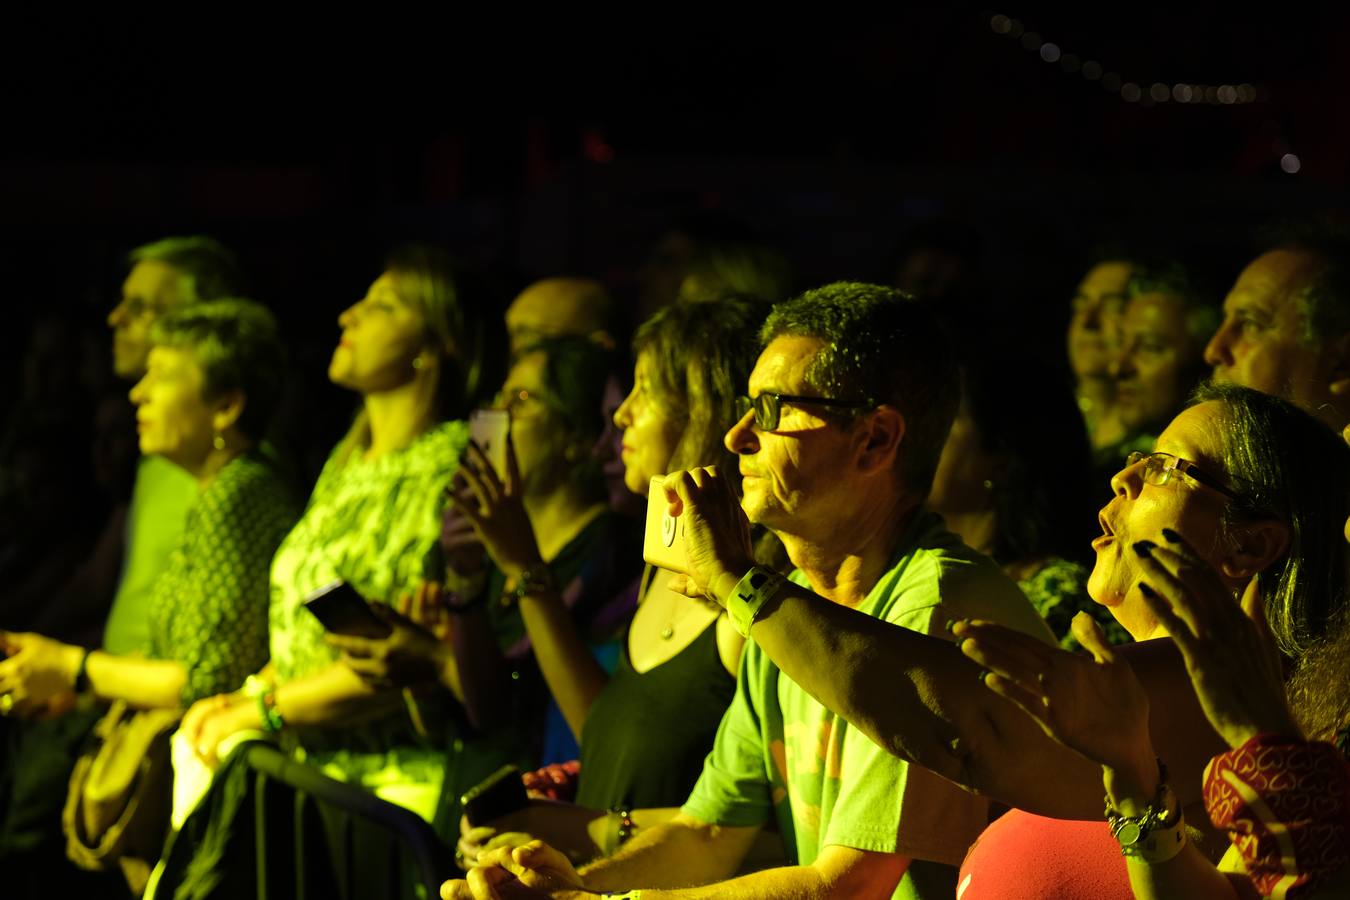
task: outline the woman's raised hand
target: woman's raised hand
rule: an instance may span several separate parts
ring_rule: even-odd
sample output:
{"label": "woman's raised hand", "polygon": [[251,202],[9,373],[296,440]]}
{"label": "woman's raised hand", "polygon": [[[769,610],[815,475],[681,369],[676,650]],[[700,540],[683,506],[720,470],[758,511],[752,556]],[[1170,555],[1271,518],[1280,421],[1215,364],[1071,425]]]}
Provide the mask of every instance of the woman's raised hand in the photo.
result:
{"label": "woman's raised hand", "polygon": [[1032,637],[989,622],[963,621],[953,625],[962,653],[984,667],[983,681],[989,688],[1022,708],[1053,738],[1107,768],[1138,773],[1142,780],[1157,770],[1148,729],[1148,697],[1127,661],[1111,648],[1097,624],[1085,613],[1079,612],[1071,626],[1079,642],[1092,654],[1091,658],[1044,644]]}
{"label": "woman's raised hand", "polygon": [[1177,533],[1165,529],[1162,536],[1165,542],[1154,547],[1141,561],[1144,574],[1140,587],[1144,602],[1173,639],[1181,653],[1207,718],[1232,749],[1263,732],[1301,736],[1285,697],[1283,664],[1264,619],[1264,601],[1257,576],[1248,583],[1239,603],[1210,568]]}
{"label": "woman's raised hand", "polygon": [[[456,514],[469,523],[475,536],[507,578],[517,578],[542,560],[535,535],[521,498],[521,480],[512,441],[508,430],[506,442],[506,474],[500,477],[477,442],[470,441],[447,495],[452,505],[447,515]],[[455,540],[462,540],[462,535],[454,535]],[[454,548],[447,546],[448,557]]]}

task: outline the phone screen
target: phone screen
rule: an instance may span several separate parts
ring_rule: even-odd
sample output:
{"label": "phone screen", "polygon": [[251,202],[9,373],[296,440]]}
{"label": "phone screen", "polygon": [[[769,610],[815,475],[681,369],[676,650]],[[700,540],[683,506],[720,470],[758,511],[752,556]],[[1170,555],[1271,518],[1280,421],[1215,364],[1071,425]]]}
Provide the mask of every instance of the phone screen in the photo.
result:
{"label": "phone screen", "polygon": [[304,606],[317,618],[327,631],[337,634],[378,639],[388,637],[392,631],[390,625],[375,612],[370,603],[346,582],[337,581],[316,590],[305,599]]}

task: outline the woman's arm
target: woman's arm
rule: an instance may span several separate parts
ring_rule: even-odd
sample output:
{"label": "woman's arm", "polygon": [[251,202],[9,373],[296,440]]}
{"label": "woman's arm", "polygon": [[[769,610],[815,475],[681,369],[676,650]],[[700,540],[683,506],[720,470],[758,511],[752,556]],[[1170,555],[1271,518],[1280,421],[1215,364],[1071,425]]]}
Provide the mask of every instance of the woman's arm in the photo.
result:
{"label": "woman's arm", "polygon": [[[507,473],[503,482],[476,444],[471,444],[455,477],[463,489],[450,495],[455,512],[467,520],[506,579],[506,590],[513,590],[529,571],[538,571],[543,564],[534,531],[519,495],[520,478],[512,444],[507,438]],[[529,590],[521,596],[519,608],[540,670],[571,730],[579,738],[591,705],[609,678],[594,659],[555,586]],[[490,693],[500,676],[484,678],[482,674],[498,671],[490,655],[497,655],[495,643],[488,649],[477,639],[456,647],[460,679],[467,696],[486,693],[488,703],[500,709],[499,695]]]}
{"label": "woman's arm", "polygon": [[58,696],[73,693],[82,662],[92,691],[102,700],[121,699],[138,708],[178,708],[188,672],[182,664],[167,660],[151,660],[113,655],[100,650],[91,651],[32,633],[0,633],[0,646],[10,657],[0,662],[0,693],[11,697],[15,708],[22,713],[41,706]]}

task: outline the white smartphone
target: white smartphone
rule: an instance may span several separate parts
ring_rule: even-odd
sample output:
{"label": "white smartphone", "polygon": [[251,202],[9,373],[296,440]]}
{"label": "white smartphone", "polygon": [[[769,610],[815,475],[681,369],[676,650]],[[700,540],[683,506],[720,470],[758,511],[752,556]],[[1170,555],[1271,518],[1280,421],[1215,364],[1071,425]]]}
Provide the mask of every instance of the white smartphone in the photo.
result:
{"label": "white smartphone", "polygon": [[469,417],[470,435],[473,440],[484,452],[500,479],[505,480],[507,468],[506,461],[507,439],[509,427],[509,414],[504,410],[486,409],[474,411]]}
{"label": "white smartphone", "polygon": [[689,574],[685,545],[685,521],[683,516],[675,517],[670,516],[665,491],[662,486],[665,476],[656,476],[650,482],[644,535],[643,556],[645,561],[660,568],[676,573]]}

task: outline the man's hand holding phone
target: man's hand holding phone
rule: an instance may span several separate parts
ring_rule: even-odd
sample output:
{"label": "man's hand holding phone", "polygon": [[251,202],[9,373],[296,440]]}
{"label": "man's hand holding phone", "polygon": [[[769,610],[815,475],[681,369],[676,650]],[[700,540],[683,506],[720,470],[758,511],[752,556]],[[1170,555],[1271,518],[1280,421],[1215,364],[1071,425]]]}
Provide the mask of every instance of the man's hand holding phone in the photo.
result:
{"label": "man's hand holding phone", "polygon": [[659,491],[654,480],[648,503],[665,503],[667,515],[683,520],[684,565],[668,586],[673,590],[692,597],[702,596],[721,603],[717,588],[730,589],[754,564],[749,522],[729,481],[719,474],[714,466],[669,474],[660,482]]}

